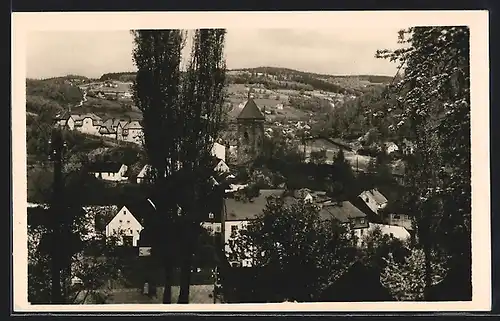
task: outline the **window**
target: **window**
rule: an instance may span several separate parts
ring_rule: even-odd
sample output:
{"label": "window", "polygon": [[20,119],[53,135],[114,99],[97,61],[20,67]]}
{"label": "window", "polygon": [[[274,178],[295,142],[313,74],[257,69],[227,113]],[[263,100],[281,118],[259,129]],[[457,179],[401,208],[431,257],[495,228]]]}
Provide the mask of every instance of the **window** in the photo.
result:
{"label": "window", "polygon": [[216,226],[216,232],[221,232],[221,226]]}
{"label": "window", "polygon": [[122,223],[124,221],[120,220],[119,219],[119,223]]}
{"label": "window", "polygon": [[127,220],[127,224],[130,224],[130,220]]}
{"label": "window", "polygon": [[360,219],[360,224],[365,224],[365,219],[363,218]]}
{"label": "window", "polygon": [[399,220],[400,219],[400,215],[396,214],[393,216],[393,219]]}
{"label": "window", "polygon": [[244,138],[245,142],[248,142],[249,138],[248,132],[245,131],[244,134]]}
{"label": "window", "polygon": [[123,214],[126,215],[126,211],[124,209]]}
{"label": "window", "polygon": [[232,225],[231,228],[231,232],[234,233],[238,231],[238,226],[236,225]]}

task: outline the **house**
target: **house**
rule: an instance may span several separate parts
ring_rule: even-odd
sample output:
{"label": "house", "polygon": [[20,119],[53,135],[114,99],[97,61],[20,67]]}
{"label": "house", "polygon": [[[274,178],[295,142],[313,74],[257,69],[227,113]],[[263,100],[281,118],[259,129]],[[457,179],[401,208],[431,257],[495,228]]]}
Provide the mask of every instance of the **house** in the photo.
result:
{"label": "house", "polygon": [[342,225],[346,226],[349,231],[360,230],[365,229],[369,227],[369,223],[367,217],[367,215],[357,208],[351,202],[347,201],[325,201],[321,206],[320,213],[320,217],[325,220],[334,219]]}
{"label": "house", "polygon": [[380,210],[384,209],[387,205],[388,201],[384,195],[380,193],[377,189],[372,189],[365,191],[361,192],[358,196],[368,207],[373,213],[378,214]]}
{"label": "house", "polygon": [[391,214],[387,214],[384,220],[386,224],[390,225],[403,227],[409,231],[413,231],[413,226],[412,221],[409,215],[405,214],[389,213]]}
{"label": "house", "polygon": [[139,184],[144,183],[148,181],[148,177],[147,179],[148,174],[151,169],[151,167],[149,164],[145,164],[147,165],[144,165],[138,174],[136,178],[136,182]]}
{"label": "house", "polygon": [[214,168],[214,171],[220,173],[227,173],[231,170],[230,169],[227,164],[226,164],[224,160],[220,159],[217,159],[216,162],[216,164]]}
{"label": "house", "polygon": [[[229,255],[231,250],[228,244],[229,241],[232,237],[232,233],[236,233],[238,230],[245,229],[248,223],[257,217],[267,205],[267,198],[273,196],[282,196],[285,190],[281,189],[274,189],[272,190],[260,190],[259,196],[250,201],[241,201],[231,198],[227,198],[224,203],[223,220],[222,218],[224,231],[222,231],[225,245],[226,255]],[[247,259],[242,262],[230,262],[231,264],[236,265],[240,264],[245,267],[251,266],[251,261]]]}
{"label": "house", "polygon": [[415,149],[415,144],[407,139],[404,139],[402,143],[402,150],[404,154],[409,155],[414,153]]}
{"label": "house", "polygon": [[305,159],[308,159],[311,152],[316,151],[326,151],[327,160],[331,162],[335,156],[340,150],[347,151],[353,151],[352,147],[348,144],[337,139],[333,139],[319,136],[315,137],[310,137],[305,139],[299,146],[299,151],[303,152]]}
{"label": "house", "polygon": [[95,162],[90,165],[88,170],[90,174],[98,178],[109,181],[123,181],[129,179],[125,175],[127,171],[128,167],[127,165],[115,162]]}
{"label": "house", "polygon": [[121,245],[137,247],[141,231],[143,230],[145,222],[144,221],[154,214],[156,210],[153,203],[146,199],[143,200],[123,205],[115,215],[106,225],[106,236],[109,237],[113,235],[120,235],[118,243]]}
{"label": "house", "polygon": [[399,147],[393,142],[388,142],[384,144],[385,149],[387,154],[391,154],[397,151],[399,151]]}
{"label": "house", "polygon": [[92,113],[89,113],[80,115],[75,114],[69,115],[66,121],[65,125],[71,130],[76,130],[83,133],[94,135],[98,135],[98,131],[101,125],[102,119],[98,116]]}
{"label": "house", "polygon": [[102,123],[100,128],[99,129],[99,134],[102,136],[114,139],[118,138],[117,137],[116,129],[113,126],[113,119],[108,119]]}
{"label": "house", "polygon": [[126,124],[123,128],[122,134],[123,138],[124,141],[133,142],[133,143],[142,144],[143,136],[143,128],[139,121],[135,120]]}

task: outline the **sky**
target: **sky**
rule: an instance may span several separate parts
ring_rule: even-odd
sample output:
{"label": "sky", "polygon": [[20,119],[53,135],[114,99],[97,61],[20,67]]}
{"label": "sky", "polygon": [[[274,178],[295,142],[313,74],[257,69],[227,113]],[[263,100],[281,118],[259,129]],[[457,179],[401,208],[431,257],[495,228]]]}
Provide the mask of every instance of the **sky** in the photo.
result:
{"label": "sky", "polygon": [[[225,51],[227,67],[231,69],[265,66],[282,67],[323,74],[342,75],[371,74],[392,76],[396,73],[397,64],[373,57],[377,49],[397,49],[397,31],[407,26],[398,27],[343,29],[227,29]],[[105,30],[103,31],[43,31],[29,32],[27,40],[27,77],[39,79],[73,74],[96,78],[104,73],[130,71],[135,70],[131,54],[133,47],[132,37],[128,30]]]}

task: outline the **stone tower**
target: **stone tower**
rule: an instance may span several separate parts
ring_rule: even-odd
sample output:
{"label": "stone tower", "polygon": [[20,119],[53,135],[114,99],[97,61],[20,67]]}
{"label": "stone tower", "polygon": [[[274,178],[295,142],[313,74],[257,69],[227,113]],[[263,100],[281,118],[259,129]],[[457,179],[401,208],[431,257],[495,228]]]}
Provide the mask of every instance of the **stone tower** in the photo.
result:
{"label": "stone tower", "polygon": [[238,148],[237,152],[239,161],[244,162],[250,161],[256,158],[261,153],[263,146],[265,117],[260,110],[249,93],[248,100],[237,118],[238,144]]}

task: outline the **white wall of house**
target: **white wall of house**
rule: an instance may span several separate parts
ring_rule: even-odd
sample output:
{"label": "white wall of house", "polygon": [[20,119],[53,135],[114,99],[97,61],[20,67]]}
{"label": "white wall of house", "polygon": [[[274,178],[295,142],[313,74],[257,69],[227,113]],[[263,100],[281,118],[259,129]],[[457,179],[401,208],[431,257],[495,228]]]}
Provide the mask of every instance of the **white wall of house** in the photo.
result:
{"label": "white wall of house", "polygon": [[216,142],[213,146],[211,152],[212,155],[224,161],[225,163],[226,159],[226,147],[223,145]]}
{"label": "white wall of house", "polygon": [[[140,233],[143,228],[139,222],[129,210],[124,205],[109,223],[106,227],[106,236],[110,236],[115,235],[122,232],[125,237],[132,237],[133,246],[137,246],[137,243],[139,239]],[[123,239],[118,243],[123,246]]]}
{"label": "white wall of house", "polygon": [[69,117],[66,123],[66,124],[70,130],[74,130],[75,126],[75,123],[73,118],[71,117]]}
{"label": "white wall of house", "polygon": [[214,169],[214,171],[222,173],[226,173],[230,171],[230,169],[227,165],[222,159],[216,166]]}
{"label": "white wall of house", "polygon": [[131,128],[123,130],[123,135],[122,133],[123,139],[124,141],[131,142],[139,144],[143,143],[142,142],[142,138],[143,132],[141,128]]}
{"label": "white wall of house", "polygon": [[202,225],[202,227],[206,229],[209,233],[209,234],[213,235],[215,233],[221,233],[221,223],[215,223],[207,222],[203,222]]}
{"label": "white wall of house", "polygon": [[94,123],[92,119],[93,118],[87,117],[83,119],[82,124],[82,125],[79,129],[80,132],[93,135],[98,135],[99,133],[99,126],[94,126]]}
{"label": "white wall of house", "polygon": [[354,233],[358,238],[358,246],[362,246],[363,239],[369,232],[378,227],[384,235],[391,235],[399,240],[404,241],[410,238],[410,234],[406,228],[399,226],[388,225],[386,224],[369,223],[369,227],[365,228],[354,229]]}
{"label": "white wall of house", "polygon": [[106,172],[97,172],[93,173],[94,176],[101,179],[111,181],[121,181],[129,179],[125,176],[128,166],[123,164],[118,172],[115,173],[111,172],[112,173]]}
{"label": "white wall of house", "polygon": [[[226,253],[230,253],[231,251],[229,244],[229,241],[231,238],[233,231],[239,231],[245,229],[249,222],[250,221],[244,220],[239,220],[237,221],[226,221],[225,224],[225,231],[224,235],[225,245],[225,249]],[[252,266],[252,260],[250,259],[245,259],[240,262],[230,262],[231,264],[233,263],[237,263],[242,264],[240,265],[244,267],[248,267]],[[247,254],[251,254],[251,249],[247,249]]]}

